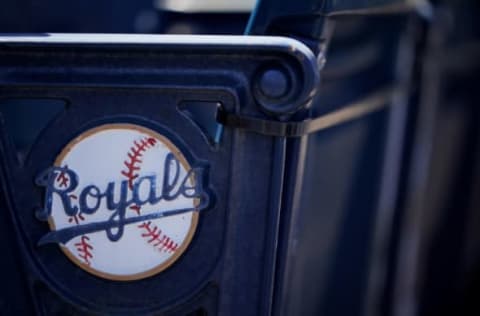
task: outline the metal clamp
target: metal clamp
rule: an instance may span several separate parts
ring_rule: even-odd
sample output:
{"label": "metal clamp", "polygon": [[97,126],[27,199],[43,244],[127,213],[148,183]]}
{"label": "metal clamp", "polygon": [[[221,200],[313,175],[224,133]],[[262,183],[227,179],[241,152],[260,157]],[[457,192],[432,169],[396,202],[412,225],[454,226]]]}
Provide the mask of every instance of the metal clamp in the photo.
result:
{"label": "metal clamp", "polygon": [[285,137],[299,137],[324,130],[328,128],[342,124],[380,110],[387,107],[392,104],[392,99],[396,89],[392,88],[386,88],[375,92],[364,98],[351,104],[345,106],[340,109],[316,118],[309,118],[302,121],[289,122],[285,122],[263,119],[225,112],[221,107],[218,108],[216,118],[217,122],[225,126],[270,136]]}

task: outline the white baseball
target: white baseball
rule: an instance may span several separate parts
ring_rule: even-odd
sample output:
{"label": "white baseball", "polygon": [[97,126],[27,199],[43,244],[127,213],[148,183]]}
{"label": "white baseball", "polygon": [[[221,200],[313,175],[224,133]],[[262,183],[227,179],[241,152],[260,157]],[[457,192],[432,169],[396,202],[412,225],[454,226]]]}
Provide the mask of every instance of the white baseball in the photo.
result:
{"label": "white baseball", "polygon": [[[161,194],[165,156],[172,152],[180,163],[180,178],[184,178],[191,168],[179,150],[167,138],[147,128],[131,124],[107,124],[87,131],[68,144],[55,161],[55,166],[62,167],[67,166],[78,174],[78,186],[69,194],[73,204],[77,203],[82,188],[93,183],[103,191],[109,182],[115,182],[115,194],[119,193],[121,181],[129,181],[129,198],[132,194],[132,187],[138,177],[157,174],[156,193]],[[98,231],[75,237],[61,247],[65,254],[75,263],[85,270],[98,276],[114,280],[134,280],[147,277],[166,269],[183,253],[193,237],[198,219],[198,211],[191,211],[180,214],[126,225],[122,237],[114,242],[108,239],[105,231]],[[61,199],[54,194],[49,222],[52,230],[108,220],[113,211],[107,209],[105,200],[102,200],[99,209],[94,214],[81,214],[71,217],[65,213]],[[154,205],[147,204],[140,207],[133,205],[126,211],[126,218],[149,214],[160,211],[188,208],[194,209],[196,205],[195,199],[179,195],[176,199],[169,201],[162,200]],[[59,174],[54,182],[56,186],[67,185],[69,180],[65,175]],[[145,184],[138,188],[141,195],[148,195],[148,189]],[[192,176],[189,181],[195,181]]]}

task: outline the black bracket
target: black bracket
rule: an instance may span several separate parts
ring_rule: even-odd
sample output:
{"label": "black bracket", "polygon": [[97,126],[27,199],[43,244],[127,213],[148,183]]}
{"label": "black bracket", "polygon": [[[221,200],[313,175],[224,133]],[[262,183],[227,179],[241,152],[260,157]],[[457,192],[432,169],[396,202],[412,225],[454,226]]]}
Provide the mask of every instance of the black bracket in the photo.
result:
{"label": "black bracket", "polygon": [[282,137],[299,137],[319,131],[348,122],[374,112],[378,111],[391,105],[394,95],[397,90],[394,88],[386,88],[377,91],[360,100],[342,107],[340,109],[316,118],[310,118],[300,121],[289,121],[285,122],[258,118],[231,113],[226,112],[222,107],[218,108],[216,117],[217,122],[228,127],[239,129],[264,135]]}

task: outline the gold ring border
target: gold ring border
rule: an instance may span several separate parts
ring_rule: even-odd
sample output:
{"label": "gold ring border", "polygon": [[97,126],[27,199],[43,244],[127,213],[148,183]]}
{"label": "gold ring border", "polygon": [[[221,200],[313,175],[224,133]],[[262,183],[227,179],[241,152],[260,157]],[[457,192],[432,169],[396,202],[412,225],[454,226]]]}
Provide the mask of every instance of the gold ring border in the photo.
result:
{"label": "gold ring border", "polygon": [[[157,274],[163,271],[172,265],[185,251],[192,240],[197,227],[199,217],[198,210],[193,212],[189,230],[184,240],[173,256],[157,266],[146,271],[129,275],[119,275],[103,272],[92,268],[83,263],[72,254],[68,248],[59,244],[61,250],[71,261],[82,269],[96,276],[115,281],[133,281],[143,279]],[[57,157],[54,163],[54,166],[61,167],[60,163],[63,159],[73,148],[77,144],[84,139],[102,131],[116,129],[128,129],[138,131],[149,135],[158,139],[163,142],[179,161],[186,170],[190,170],[191,166],[178,148],[166,137],[148,128],[139,125],[127,123],[107,123],[88,130],[82,133],[66,145]],[[48,225],[52,231],[56,230],[52,217],[48,217]],[[195,208],[199,205],[200,201],[197,197],[194,201]],[[190,180],[195,181],[193,173]]]}

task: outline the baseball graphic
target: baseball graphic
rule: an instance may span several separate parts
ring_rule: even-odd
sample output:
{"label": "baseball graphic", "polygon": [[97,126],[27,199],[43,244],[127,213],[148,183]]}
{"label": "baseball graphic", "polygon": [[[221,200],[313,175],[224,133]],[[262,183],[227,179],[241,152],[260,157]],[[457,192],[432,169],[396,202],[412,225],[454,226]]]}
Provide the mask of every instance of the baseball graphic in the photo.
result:
{"label": "baseball graphic", "polygon": [[43,220],[48,220],[51,231],[40,240],[39,244],[58,242],[62,250],[72,261],[83,269],[97,276],[112,280],[136,280],[151,276],[164,270],[179,258],[192,240],[197,225],[202,194],[202,169],[192,168],[178,148],[166,137],[148,128],[132,124],[106,124],[86,131],[68,144],[58,156],[52,167],[37,178],[37,183],[46,187],[45,208],[36,216]]}

